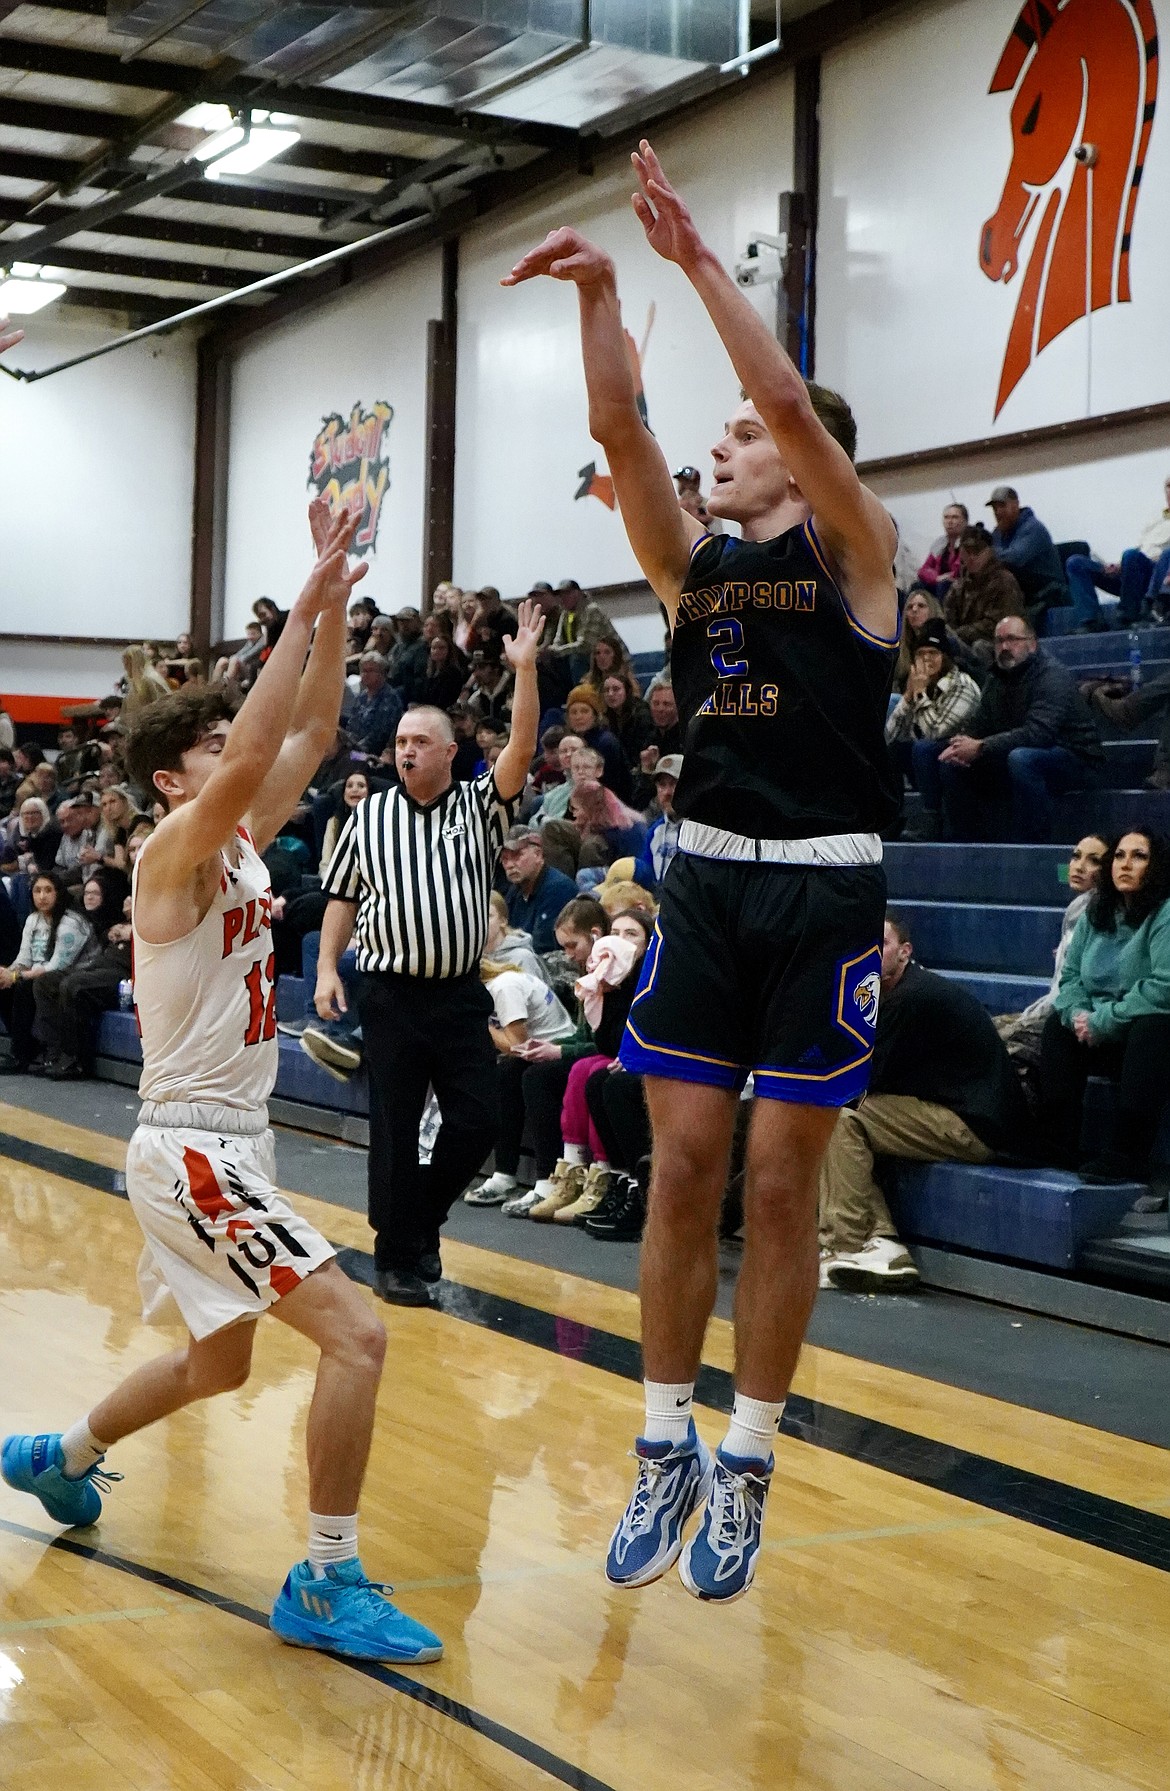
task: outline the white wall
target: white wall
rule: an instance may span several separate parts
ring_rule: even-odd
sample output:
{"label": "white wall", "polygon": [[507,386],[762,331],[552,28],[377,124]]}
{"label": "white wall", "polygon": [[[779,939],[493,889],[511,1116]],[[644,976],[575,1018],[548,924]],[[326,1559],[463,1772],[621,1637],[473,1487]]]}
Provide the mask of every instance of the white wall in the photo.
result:
{"label": "white wall", "polygon": [[1077,443],[1019,450],[996,461],[985,456],[958,461],[944,471],[887,473],[868,480],[890,509],[921,563],[932,540],[941,533],[941,509],[953,498],[968,505],[972,520],[995,526],[986,502],[993,487],[1002,480],[1016,487],[1023,503],[1030,504],[1058,541],[1086,538],[1101,559],[1114,562],[1164,506],[1163,484],[1170,472],[1170,451],[1165,424],[1148,424],[1121,429]]}
{"label": "white wall", "polygon": [[[0,633],[55,633],[116,639],[169,638],[188,624],[195,398],[195,358],[191,340],[181,336],[152,339],[31,386],[0,377]],[[49,310],[27,320],[27,339],[5,358],[10,365],[36,369],[113,339],[121,327],[116,319]],[[11,649],[0,639],[0,685],[13,686]],[[40,650],[46,665],[53,649]]]}
{"label": "white wall", "polygon": [[[979,266],[982,226],[997,212],[1012,158],[1012,94],[987,92],[1022,0],[938,0],[864,32],[825,57],[822,92],[822,174],[818,274],[818,375],[846,391],[859,417],[862,458],[897,454],[1170,399],[1170,333],[1166,327],[1170,269],[1170,235],[1164,226],[1170,199],[1170,100],[1164,80],[1137,207],[1131,267],[1133,298],[1074,323],[1039,355],[994,419],[1008,336],[1049,187],[1023,236],[1019,270],[1010,284],[992,283]],[[1088,118],[1088,134],[1107,138],[1123,107],[1120,94],[1104,93],[1113,124],[1097,113]],[[1128,16],[1121,0],[1093,0],[1093,29]],[[1058,105],[1058,84],[1052,84],[1029,142],[1038,144]],[[1170,27],[1170,0],[1153,0],[1165,43]],[[1101,102],[1102,89],[1091,57],[1090,105]],[[1067,157],[1058,179],[1066,187],[1074,164]],[[1081,63],[1071,75],[1080,94]]]}
{"label": "white wall", "polygon": [[34,642],[0,640],[0,694],[7,698],[15,696],[75,699],[96,698],[109,694],[122,674],[120,642],[104,647],[80,647]]}
{"label": "white wall", "polygon": [[[672,465],[690,461],[709,473],[709,450],[738,399],[734,374],[701,306],[680,271],[654,256],[628,203],[634,179],[624,160],[602,165],[594,179],[570,181],[526,207],[487,219],[463,239],[461,257],[454,577],[465,585],[496,584],[507,593],[525,591],[534,580],[575,576],[583,583],[611,583],[638,576],[619,517],[593,497],[575,501],[579,468],[604,458],[589,436],[574,291],[549,279],[503,290],[498,281],[526,249],[562,223],[572,223],[601,244],[616,259],[626,327],[640,345],[651,304],[657,309],[642,370],[651,426]],[[777,199],[792,182],[792,83],[779,77],[753,95],[736,98],[683,127],[655,133],[655,146],[714,249],[729,265],[742,253],[750,235],[777,229]],[[759,289],[760,301],[774,317],[775,289]]]}
{"label": "white wall", "polygon": [[440,256],[438,250],[415,257],[381,281],[364,284],[299,318],[278,325],[241,346],[232,374],[225,582],[225,634],[230,638],[239,635],[255,598],[266,594],[285,607],[296,595],[312,562],[306,517],[310,449],[324,417],[338,411],[347,419],[355,403],[389,402],[395,412],[387,433],[391,479],[364,588],[387,610],[419,602],[422,561],[427,320],[440,314]]}

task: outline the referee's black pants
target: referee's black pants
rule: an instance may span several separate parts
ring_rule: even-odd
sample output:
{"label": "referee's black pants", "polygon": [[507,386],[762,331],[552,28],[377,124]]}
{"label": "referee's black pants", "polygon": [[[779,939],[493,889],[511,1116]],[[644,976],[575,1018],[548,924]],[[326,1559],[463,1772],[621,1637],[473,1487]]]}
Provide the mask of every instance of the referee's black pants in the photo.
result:
{"label": "referee's black pants", "polygon": [[[437,1249],[439,1232],[452,1205],[492,1149],[495,1133],[495,1052],[487,1026],[494,1004],[476,975],[450,979],[428,979],[374,973],[360,977],[358,1000],[369,1085],[368,1218],[375,1235],[376,1267],[412,1270],[423,1253]],[[428,1167],[419,1164],[419,1129],[429,1086],[433,1086],[443,1120]]]}
{"label": "referee's black pants", "polygon": [[495,1138],[495,1168],[514,1177],[518,1169],[526,1126],[531,1136],[538,1179],[550,1178],[562,1151],[561,1111],[572,1062],[561,1058],[548,1062],[529,1063],[513,1056],[500,1056],[496,1065],[498,1109]]}

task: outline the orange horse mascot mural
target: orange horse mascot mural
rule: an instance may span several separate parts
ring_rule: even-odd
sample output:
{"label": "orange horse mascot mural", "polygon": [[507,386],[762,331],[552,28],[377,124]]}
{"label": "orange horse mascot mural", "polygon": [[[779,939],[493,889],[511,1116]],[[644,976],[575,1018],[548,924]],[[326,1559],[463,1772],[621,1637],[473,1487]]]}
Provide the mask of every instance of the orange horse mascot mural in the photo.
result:
{"label": "orange horse mascot mural", "polygon": [[1130,300],[1130,245],[1141,180],[1155,112],[1158,78],[1158,39],[1151,0],[1026,0],[999,62],[989,92],[1015,92],[1011,113],[1014,152],[999,207],[982,229],[979,263],[988,279],[1010,283],[1017,275],[1023,239],[1038,209],[1041,214],[1011,326],[996,403],[996,416],[1035,358],[1063,331],[1092,311]]}

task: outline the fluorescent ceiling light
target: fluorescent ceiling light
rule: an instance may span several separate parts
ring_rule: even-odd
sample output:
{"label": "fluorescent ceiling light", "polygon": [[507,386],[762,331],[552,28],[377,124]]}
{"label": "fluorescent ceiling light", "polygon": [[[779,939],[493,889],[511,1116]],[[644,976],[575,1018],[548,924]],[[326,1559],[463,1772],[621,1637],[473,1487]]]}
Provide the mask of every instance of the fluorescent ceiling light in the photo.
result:
{"label": "fluorescent ceiling light", "polygon": [[232,147],[228,132],[198,153],[200,160],[208,160],[208,154],[213,153],[216,159],[206,167],[206,177],[214,180],[223,175],[246,175],[283,153],[300,140],[300,132],[292,129],[275,129],[265,126],[255,127],[247,134],[238,129],[238,147]]}
{"label": "fluorescent ceiling light", "polygon": [[224,104],[205,102],[200,102],[180,115],[176,122],[181,125],[207,132],[222,132],[233,124],[233,115],[230,107]]}
{"label": "fluorescent ceiling light", "polygon": [[65,284],[40,278],[15,275],[0,282],[0,315],[32,315],[63,296],[67,289]]}
{"label": "fluorescent ceiling light", "polygon": [[233,123],[210,137],[194,151],[195,158],[204,163],[227,152],[245,141],[247,133],[241,125]]}

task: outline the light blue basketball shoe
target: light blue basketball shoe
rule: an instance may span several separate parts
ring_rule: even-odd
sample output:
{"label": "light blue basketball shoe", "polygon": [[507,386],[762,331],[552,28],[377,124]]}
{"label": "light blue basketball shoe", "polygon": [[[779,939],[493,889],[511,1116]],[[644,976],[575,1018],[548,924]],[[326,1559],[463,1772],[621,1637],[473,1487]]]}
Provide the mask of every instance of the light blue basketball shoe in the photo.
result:
{"label": "light blue basketball shoe", "polygon": [[89,1526],[101,1517],[102,1501],[98,1489],[107,1490],[112,1482],[121,1480],[123,1476],[102,1469],[100,1459],[80,1478],[68,1479],[64,1476],[60,1433],[44,1433],[36,1435],[9,1435],[0,1446],[0,1475],[14,1489],[36,1497],[54,1522],[71,1527]]}
{"label": "light blue basketball shoe", "polygon": [[639,1437],[633,1452],[640,1466],[634,1492],[612,1537],[606,1560],[606,1578],[615,1586],[639,1588],[661,1577],[676,1561],[683,1547],[683,1532],[687,1519],[706,1500],[711,1483],[713,1459],[697,1433],[692,1419],[683,1444],[651,1443]]}
{"label": "light blue basketball shoe", "polygon": [[702,1600],[729,1602],[745,1594],[754,1579],[760,1543],[764,1509],[774,1466],[774,1456],[766,1462],[729,1456],[718,1450],[715,1457],[713,1481],[699,1528],[684,1550],[678,1567],[685,1589]]}
{"label": "light blue basketball shoe", "polygon": [[269,1626],[281,1640],[291,1645],[316,1649],[356,1659],[404,1664],[434,1661],[442,1657],[443,1645],[435,1634],[396,1607],[387,1595],[393,1588],[369,1581],[358,1559],[326,1568],[323,1578],[316,1576],[307,1560],[291,1568],[273,1608]]}

